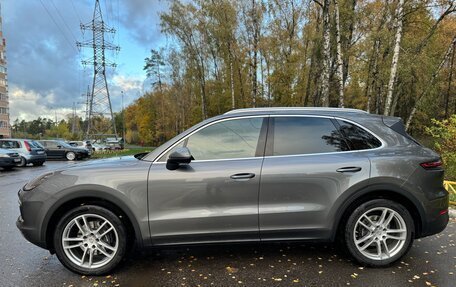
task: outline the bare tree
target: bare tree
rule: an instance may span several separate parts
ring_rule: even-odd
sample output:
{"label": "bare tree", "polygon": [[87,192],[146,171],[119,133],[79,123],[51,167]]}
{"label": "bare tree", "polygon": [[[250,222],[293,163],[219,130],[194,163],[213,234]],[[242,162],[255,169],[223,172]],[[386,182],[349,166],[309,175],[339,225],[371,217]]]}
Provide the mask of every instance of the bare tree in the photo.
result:
{"label": "bare tree", "polygon": [[325,107],[329,107],[329,93],[330,71],[330,26],[330,0],[323,0],[323,3],[316,0],[313,1],[321,6],[322,10],[323,26],[323,60],[322,71],[320,79],[321,89],[321,105]]}
{"label": "bare tree", "polygon": [[394,88],[396,77],[399,57],[400,51],[400,46],[402,37],[403,29],[403,18],[404,0],[397,0],[399,1],[397,9],[397,13],[395,19],[396,28],[396,32],[394,44],[394,49],[391,67],[386,99],[385,104],[384,115],[389,115],[392,103]]}
{"label": "bare tree", "polygon": [[449,116],[449,102],[451,91],[452,83],[453,79],[453,75],[454,63],[456,51],[456,42],[454,43],[453,44],[452,54],[451,58],[449,68],[448,85],[445,97],[445,118],[448,118]]}
{"label": "bare tree", "polygon": [[344,84],[343,67],[342,52],[341,43],[340,28],[340,24],[339,5],[338,0],[334,0],[335,10],[335,15],[336,43],[337,49],[336,47],[337,67],[337,75],[339,83],[339,98],[338,107],[343,108],[344,106]]}
{"label": "bare tree", "polygon": [[420,103],[423,97],[428,93],[429,89],[433,86],[438,75],[443,66],[450,56],[454,47],[456,44],[456,36],[454,36],[452,41],[447,50],[442,60],[434,72],[431,78],[429,83],[426,86],[426,87],[420,94],[416,100],[412,110],[406,122],[406,130],[408,130],[415,114]]}

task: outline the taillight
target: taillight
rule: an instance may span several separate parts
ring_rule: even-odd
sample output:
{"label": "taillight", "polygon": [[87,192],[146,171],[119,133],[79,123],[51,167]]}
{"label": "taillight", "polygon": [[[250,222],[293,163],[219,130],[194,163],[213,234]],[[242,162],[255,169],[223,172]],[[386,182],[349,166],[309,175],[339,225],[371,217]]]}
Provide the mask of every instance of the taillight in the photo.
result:
{"label": "taillight", "polygon": [[29,141],[24,141],[25,146],[28,151],[31,151],[31,148],[28,142]]}
{"label": "taillight", "polygon": [[426,162],[419,164],[425,169],[432,169],[442,166],[442,164],[441,160],[437,160],[437,161]]}

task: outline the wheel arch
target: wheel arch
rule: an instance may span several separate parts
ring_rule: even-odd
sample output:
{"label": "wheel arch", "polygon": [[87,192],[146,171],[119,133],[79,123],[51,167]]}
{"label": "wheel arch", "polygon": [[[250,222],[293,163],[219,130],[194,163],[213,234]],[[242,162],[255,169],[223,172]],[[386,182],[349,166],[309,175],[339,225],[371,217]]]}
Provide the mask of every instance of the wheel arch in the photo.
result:
{"label": "wheel arch", "polygon": [[95,205],[106,208],[116,214],[124,223],[127,229],[129,236],[128,240],[131,245],[134,243],[142,246],[143,244],[141,231],[134,215],[128,207],[118,199],[113,196],[102,194],[91,191],[89,192],[81,192],[76,196],[68,196],[57,201],[52,207],[44,219],[41,232],[41,236],[46,244],[46,248],[52,253],[54,253],[53,238],[53,233],[58,222],[66,212],[76,207],[86,205]]}
{"label": "wheel arch", "polygon": [[334,217],[335,219],[334,224],[332,229],[331,240],[335,241],[342,230],[344,224],[353,210],[358,206],[363,203],[373,199],[389,199],[401,204],[410,212],[415,225],[414,236],[419,237],[425,224],[424,217],[425,219],[425,212],[418,199],[416,198],[408,192],[395,185],[389,184],[379,184],[377,185],[369,186],[356,192],[344,200],[337,210]]}

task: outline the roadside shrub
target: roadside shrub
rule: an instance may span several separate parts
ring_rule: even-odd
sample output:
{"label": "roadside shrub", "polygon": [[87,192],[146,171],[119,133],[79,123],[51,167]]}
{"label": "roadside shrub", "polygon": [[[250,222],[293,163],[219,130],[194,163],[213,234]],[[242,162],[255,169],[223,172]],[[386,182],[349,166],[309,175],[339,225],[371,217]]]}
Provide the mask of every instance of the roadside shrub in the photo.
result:
{"label": "roadside shrub", "polygon": [[435,150],[441,154],[444,165],[445,166],[446,176],[445,176],[447,180],[456,180],[456,115],[452,115],[449,119],[440,121],[433,119],[431,120],[432,124],[431,126],[426,128],[426,133],[432,136],[434,140],[434,146]]}

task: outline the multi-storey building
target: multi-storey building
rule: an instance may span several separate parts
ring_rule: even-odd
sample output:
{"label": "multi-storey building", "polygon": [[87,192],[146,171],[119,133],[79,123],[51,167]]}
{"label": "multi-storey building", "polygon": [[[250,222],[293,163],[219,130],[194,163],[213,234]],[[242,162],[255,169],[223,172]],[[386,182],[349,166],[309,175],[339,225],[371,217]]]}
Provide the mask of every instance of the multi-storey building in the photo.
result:
{"label": "multi-storey building", "polygon": [[9,108],[8,87],[7,78],[6,57],[5,53],[6,47],[6,42],[3,36],[2,22],[1,11],[1,5],[0,8],[0,138],[4,138],[11,137],[10,123],[9,114]]}

